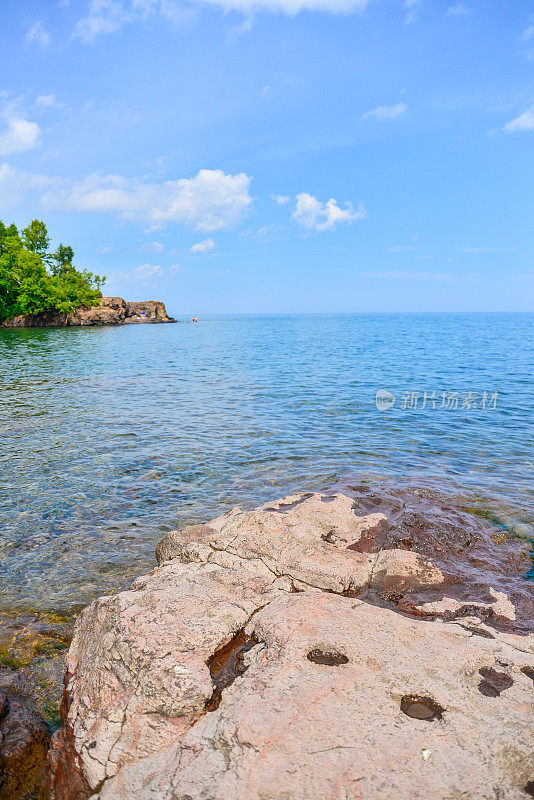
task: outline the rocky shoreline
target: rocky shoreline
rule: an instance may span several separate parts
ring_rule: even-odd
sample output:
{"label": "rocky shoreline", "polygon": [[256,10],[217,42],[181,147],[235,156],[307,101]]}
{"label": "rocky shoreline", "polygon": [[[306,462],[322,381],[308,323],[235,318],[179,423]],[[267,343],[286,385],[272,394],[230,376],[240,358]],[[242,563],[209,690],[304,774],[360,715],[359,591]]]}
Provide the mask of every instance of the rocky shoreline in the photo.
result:
{"label": "rocky shoreline", "polygon": [[[130,590],[96,600],[79,615],[67,660],[60,728],[52,737],[41,800],[270,800],[520,800],[534,795],[534,763],[531,732],[534,707],[534,593],[523,577],[530,564],[530,545],[517,537],[497,534],[493,525],[460,509],[448,508],[433,494],[383,493],[361,485],[353,491],[294,495],[247,512],[236,508],[204,525],[193,525],[170,533],[157,545],[157,569],[135,581]],[[14,726],[29,732],[18,748],[28,763],[39,763],[46,747],[36,718],[15,725],[23,695],[6,686],[1,751]],[[0,768],[17,776],[15,746],[8,766]]]}
{"label": "rocky shoreline", "polygon": [[126,301],[119,297],[103,297],[100,305],[89,308],[81,308],[69,314],[56,312],[34,315],[20,315],[0,322],[0,327],[7,328],[49,327],[92,326],[132,324],[175,323],[175,319],[168,316],[164,303],[157,301]]}

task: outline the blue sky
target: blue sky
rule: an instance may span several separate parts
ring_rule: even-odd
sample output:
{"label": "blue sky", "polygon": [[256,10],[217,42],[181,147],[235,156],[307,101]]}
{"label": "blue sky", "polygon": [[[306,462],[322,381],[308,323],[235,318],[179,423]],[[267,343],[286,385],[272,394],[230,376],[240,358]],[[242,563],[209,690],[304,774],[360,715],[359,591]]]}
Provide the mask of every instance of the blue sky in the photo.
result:
{"label": "blue sky", "polygon": [[104,292],[132,299],[162,298],[173,314],[342,311],[532,310],[534,293],[533,245],[534,241],[534,6],[527,2],[463,0],[58,0],[5,0],[0,7],[0,217],[22,226],[35,217],[44,219],[54,240],[73,245],[79,265],[109,276]]}

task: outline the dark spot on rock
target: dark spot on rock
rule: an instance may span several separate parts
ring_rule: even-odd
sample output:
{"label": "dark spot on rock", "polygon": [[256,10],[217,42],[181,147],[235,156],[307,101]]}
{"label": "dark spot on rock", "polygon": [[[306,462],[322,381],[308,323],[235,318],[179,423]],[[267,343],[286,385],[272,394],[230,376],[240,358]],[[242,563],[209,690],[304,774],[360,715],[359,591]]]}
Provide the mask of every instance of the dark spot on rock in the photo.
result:
{"label": "dark spot on rock", "polygon": [[527,666],[525,666],[521,668],[521,672],[524,674],[534,682],[534,668]]}
{"label": "dark spot on rock", "polygon": [[525,786],[524,785],[523,791],[529,795],[529,796],[534,797],[534,780],[529,780]]}
{"label": "dark spot on rock", "polygon": [[344,597],[351,598],[356,598],[360,596],[363,590],[359,589],[346,589],[340,594]]}
{"label": "dark spot on rock", "polygon": [[307,657],[308,660],[314,663],[323,665],[336,666],[348,663],[349,661],[348,657],[344,654],[337,651],[327,651],[319,648],[315,648],[308,652]]}
{"label": "dark spot on rock", "polygon": [[243,655],[259,643],[255,637],[246,635],[243,631],[239,631],[228,643],[217,651],[207,662],[214,685],[214,691],[212,695],[206,702],[205,707],[207,711],[213,711],[217,709],[221,701],[222,691],[233,683],[237,677],[243,674],[247,668],[244,662]]}
{"label": "dark spot on rock", "polygon": [[441,719],[445,709],[442,707],[431,698],[424,696],[406,695],[402,697],[400,705],[401,711],[408,716],[415,719],[430,721],[437,719]]}
{"label": "dark spot on rock", "polygon": [[333,544],[335,541],[335,535],[334,528],[327,533],[321,535],[321,539],[322,539],[328,543]]}
{"label": "dark spot on rock", "polygon": [[327,495],[322,495],[321,497],[321,501],[325,503],[329,503],[334,501],[336,497]]}
{"label": "dark spot on rock", "polygon": [[511,687],[514,682],[510,676],[503,672],[499,672],[491,667],[481,667],[479,673],[483,679],[478,686],[480,692],[484,695],[490,697],[497,697],[505,690]]}

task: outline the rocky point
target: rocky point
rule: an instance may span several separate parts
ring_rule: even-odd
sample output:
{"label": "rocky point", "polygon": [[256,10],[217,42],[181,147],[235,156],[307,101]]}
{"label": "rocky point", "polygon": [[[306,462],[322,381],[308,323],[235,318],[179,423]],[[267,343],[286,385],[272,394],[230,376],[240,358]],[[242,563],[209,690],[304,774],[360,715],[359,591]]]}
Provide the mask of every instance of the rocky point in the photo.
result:
{"label": "rocky point", "polygon": [[163,323],[176,322],[175,318],[170,318],[167,314],[164,303],[157,301],[129,302],[119,297],[103,297],[99,305],[89,308],[83,307],[71,313],[53,312],[34,315],[21,315],[10,318],[0,323],[0,327],[16,328],[21,327],[52,327],[115,325],[141,323]]}

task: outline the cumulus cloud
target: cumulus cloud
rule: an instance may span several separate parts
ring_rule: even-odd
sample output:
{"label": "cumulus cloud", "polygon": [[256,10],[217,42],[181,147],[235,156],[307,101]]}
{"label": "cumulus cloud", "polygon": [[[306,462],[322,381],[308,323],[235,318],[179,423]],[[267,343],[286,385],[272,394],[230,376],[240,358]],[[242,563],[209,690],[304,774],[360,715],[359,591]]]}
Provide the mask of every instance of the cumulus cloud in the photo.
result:
{"label": "cumulus cloud", "polygon": [[78,211],[115,212],[125,219],[141,219],[156,227],[169,223],[178,223],[198,231],[209,232],[236,228],[251,207],[252,199],[249,193],[250,177],[243,173],[232,175],[226,174],[221,170],[202,169],[192,178],[173,180],[157,184],[130,179],[115,175],[92,175],[65,191],[48,193],[44,199],[48,205]]}
{"label": "cumulus cloud", "polygon": [[534,104],[521,114],[504,125],[504,130],[508,133],[527,131],[534,131]]}
{"label": "cumulus cloud", "polygon": [[369,118],[375,118],[381,120],[388,120],[396,118],[405,113],[407,109],[407,105],[403,102],[393,105],[384,105],[368,111],[363,116],[364,119]]}
{"label": "cumulus cloud", "polygon": [[215,247],[215,242],[210,238],[207,239],[195,244],[190,248],[190,252],[195,253],[203,253],[207,252],[211,250]]}
{"label": "cumulus cloud", "polygon": [[308,230],[324,231],[334,229],[336,225],[343,223],[351,223],[363,219],[368,215],[362,202],[355,211],[351,203],[346,203],[343,208],[339,206],[337,200],[330,198],[326,203],[322,203],[315,197],[307,193],[302,193],[296,196],[297,203],[292,217],[301,226]]}
{"label": "cumulus cloud", "polygon": [[281,205],[287,204],[290,200],[291,199],[289,196],[283,195],[271,195],[271,198],[276,204]]}
{"label": "cumulus cloud", "polygon": [[32,149],[38,145],[40,134],[40,129],[38,124],[19,116],[11,116],[9,110],[7,113],[7,127],[2,131],[0,131],[0,155],[8,155],[12,153],[26,151]]}
{"label": "cumulus cloud", "polygon": [[33,190],[41,191],[55,184],[57,179],[41,175],[33,175],[12,167],[5,162],[0,165],[0,206],[5,207],[11,207],[15,206],[23,200],[27,193]]}
{"label": "cumulus cloud", "polygon": [[29,28],[26,34],[25,40],[27,44],[36,44],[39,46],[44,48],[49,46],[51,42],[51,38],[50,34],[46,29],[41,21],[37,21]]}
{"label": "cumulus cloud", "polygon": [[184,4],[182,0],[90,0],[87,14],[77,24],[73,35],[87,43],[94,41],[98,36],[115,32],[125,25],[148,18],[152,15],[158,14],[175,24],[180,24],[194,13],[194,9],[204,5],[219,7],[225,12],[238,11],[247,15],[244,25],[247,29],[251,27],[252,14],[261,11],[295,15],[301,11],[320,11],[341,14],[346,14],[363,10],[370,0],[189,0],[189,4]]}

